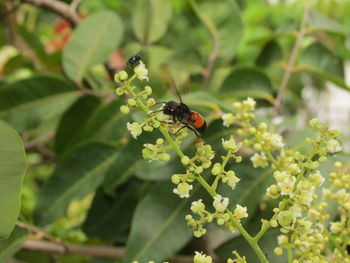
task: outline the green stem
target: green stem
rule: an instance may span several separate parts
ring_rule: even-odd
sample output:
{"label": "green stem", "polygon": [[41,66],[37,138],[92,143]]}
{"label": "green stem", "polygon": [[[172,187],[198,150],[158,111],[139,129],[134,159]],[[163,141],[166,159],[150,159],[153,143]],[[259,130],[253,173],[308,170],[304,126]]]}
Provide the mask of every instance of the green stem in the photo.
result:
{"label": "green stem", "polygon": [[[211,188],[215,191],[216,191],[218,184],[219,181],[221,177],[220,175],[221,174],[217,175],[216,176],[213,183],[212,182]],[[226,156],[223,161],[222,165],[221,166],[223,170],[224,170],[227,163],[229,159],[232,152],[233,151],[229,150]]]}
{"label": "green stem", "polygon": [[[264,222],[260,231],[255,235],[253,239],[256,241],[258,241],[271,226],[270,222],[264,223],[266,222]],[[288,198],[287,198],[283,200],[280,206],[280,210],[283,210],[286,205],[288,201]],[[276,214],[269,220],[277,220],[277,214]]]}
{"label": "green stem", "polygon": [[287,250],[287,255],[288,263],[292,263],[293,259],[292,250],[292,246],[291,242],[290,235],[289,236]]}

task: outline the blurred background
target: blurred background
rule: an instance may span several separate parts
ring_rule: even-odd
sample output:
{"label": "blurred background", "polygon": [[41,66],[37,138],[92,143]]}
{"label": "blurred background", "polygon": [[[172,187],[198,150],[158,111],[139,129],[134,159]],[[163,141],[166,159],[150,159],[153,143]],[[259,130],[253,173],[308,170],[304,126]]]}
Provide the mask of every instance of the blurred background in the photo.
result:
{"label": "blurred background", "polygon": [[[221,118],[223,112],[231,111],[231,103],[251,97],[257,100],[257,121],[265,121],[276,131],[282,133],[291,147],[307,151],[303,139],[316,135],[307,125],[311,118],[318,117],[322,123],[341,130],[344,153],[331,158],[347,160],[350,147],[350,1],[346,0],[269,0],[127,0],[0,0],[0,117],[20,133],[25,146],[27,168],[21,195],[21,223],[38,228],[17,227],[9,239],[0,242],[0,262],[120,262],[129,263],[137,259],[141,262],[170,260],[174,262],[192,262],[193,250],[206,251],[215,256],[217,262],[224,262],[234,248],[248,256],[249,262],[257,262],[242,238],[215,226],[209,227],[207,236],[195,240],[183,217],[189,212],[190,202],[202,196],[199,189],[191,199],[183,200],[172,193],[171,174],[182,172],[182,166],[174,154],[169,163],[145,162],[141,159],[142,145],[146,142],[154,143],[159,133],[145,134],[137,140],[131,140],[125,123],[142,118],[142,113],[136,112],[130,117],[120,113],[119,108],[125,101],[115,96],[116,84],[112,81],[115,73],[124,69],[132,73],[125,63],[131,55],[139,53],[147,67],[154,97],[159,100],[178,99],[169,82],[169,71],[173,77],[185,103],[205,116],[209,127],[203,138],[220,155],[222,138],[228,138],[236,128],[223,128]],[[241,181],[235,192],[221,191],[231,198],[232,206],[239,203],[247,206],[250,217],[245,223],[247,228],[254,233],[260,226],[260,219],[269,217],[274,204],[263,199],[264,193],[272,178],[267,170],[252,168],[247,155],[242,164],[234,168]],[[268,255],[270,262],[286,262],[273,254],[277,234],[272,231],[262,241],[262,246]],[[185,153],[193,152],[194,135],[185,142]],[[331,169],[331,163],[321,166],[325,173]],[[79,246],[76,252],[72,253],[72,244]]]}

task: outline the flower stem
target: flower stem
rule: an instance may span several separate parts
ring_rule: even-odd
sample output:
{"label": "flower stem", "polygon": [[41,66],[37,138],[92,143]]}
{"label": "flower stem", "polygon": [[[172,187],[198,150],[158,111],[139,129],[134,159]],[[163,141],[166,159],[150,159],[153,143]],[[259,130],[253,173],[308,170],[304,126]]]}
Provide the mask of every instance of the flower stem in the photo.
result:
{"label": "flower stem", "polygon": [[288,263],[292,263],[293,259],[292,250],[292,246],[291,242],[290,237],[289,237],[287,249],[287,255]]}

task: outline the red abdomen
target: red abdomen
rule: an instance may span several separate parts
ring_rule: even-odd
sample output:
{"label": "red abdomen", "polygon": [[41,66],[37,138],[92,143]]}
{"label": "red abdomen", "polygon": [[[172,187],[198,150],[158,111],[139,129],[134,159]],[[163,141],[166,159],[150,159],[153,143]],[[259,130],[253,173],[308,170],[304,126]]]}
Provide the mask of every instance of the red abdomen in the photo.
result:
{"label": "red abdomen", "polygon": [[190,115],[189,116],[189,120],[195,129],[201,133],[203,133],[205,130],[207,126],[205,120],[203,116],[196,112],[192,111]]}

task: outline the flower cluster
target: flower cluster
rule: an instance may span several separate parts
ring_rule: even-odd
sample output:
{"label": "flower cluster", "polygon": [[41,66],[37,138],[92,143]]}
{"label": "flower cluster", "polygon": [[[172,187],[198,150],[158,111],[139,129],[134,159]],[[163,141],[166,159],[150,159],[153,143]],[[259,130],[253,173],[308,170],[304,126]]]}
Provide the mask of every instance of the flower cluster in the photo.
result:
{"label": "flower cluster", "polygon": [[237,204],[232,214],[228,208],[229,203],[229,199],[218,194],[219,195],[214,196],[212,205],[215,211],[211,213],[205,209],[205,205],[200,198],[198,201],[192,202],[191,211],[197,216],[197,220],[191,215],[186,215],[185,219],[186,219],[189,226],[194,229],[194,237],[200,237],[206,233],[206,229],[204,227],[204,223],[211,223],[215,218],[218,225],[224,225],[231,230],[236,230],[230,221],[231,215],[235,220],[239,221],[243,218],[248,217],[247,208],[241,206]]}
{"label": "flower cluster", "polygon": [[211,165],[211,161],[214,157],[214,152],[210,145],[206,145],[201,141],[196,144],[196,155],[191,159],[186,155],[181,158],[181,162],[186,168],[186,172],[183,174],[174,174],[171,179],[173,183],[178,186],[174,189],[174,193],[178,194],[182,198],[186,198],[190,197],[189,192],[193,187],[188,183],[192,183],[195,180],[196,176],[202,173],[204,169],[208,169]]}
{"label": "flower cluster", "polygon": [[247,263],[246,258],[245,256],[241,257],[238,253],[238,252],[234,250],[233,252],[232,250],[232,253],[235,257],[235,259],[233,259],[229,258],[227,261],[227,263]]}
{"label": "flower cluster", "polygon": [[229,140],[222,140],[222,144],[227,153],[226,157],[222,157],[223,161],[222,163],[217,162],[213,166],[211,173],[216,177],[213,186],[215,190],[220,179],[223,183],[227,183],[233,190],[235,188],[240,179],[236,176],[234,171],[227,171],[226,172],[225,167],[227,163],[230,158],[234,158],[237,163],[241,162],[242,161],[242,157],[241,156],[237,156],[236,154],[242,146],[242,143],[240,143],[236,144],[235,140],[232,135]]}
{"label": "flower cluster", "polygon": [[[189,198],[194,181],[198,181],[213,199],[212,203],[213,211],[208,211],[202,199],[192,202],[191,210],[194,215],[187,215],[185,218],[189,226],[194,229],[194,236],[199,237],[206,233],[205,224],[215,221],[219,225],[223,225],[230,230],[238,230],[253,248],[261,262],[268,262],[257,241],[271,227],[279,228],[281,234],[278,238],[278,247],[273,251],[280,256],[285,249],[288,253],[289,262],[298,263],[329,262],[329,257],[335,262],[350,263],[345,246],[350,246],[350,176],[340,162],[335,163],[336,171],[329,175],[330,189],[323,189],[323,200],[319,200],[316,189],[324,184],[326,178],[321,173],[320,164],[342,150],[338,140],[339,132],[321,124],[316,119],[310,120],[310,125],[318,134],[314,138],[306,138],[307,149],[303,151],[287,148],[281,135],[277,133],[264,122],[256,123],[255,108],[256,102],[251,98],[233,104],[233,112],[222,115],[224,126],[235,125],[239,127],[230,138],[221,142],[227,154],[221,157],[222,161],[213,162],[214,152],[211,146],[197,138],[195,147],[196,151],[191,158],[181,151],[182,140],[188,136],[187,128],[183,129],[176,123],[170,122],[168,117],[160,111],[150,109],[158,103],[150,97],[153,88],[146,86],[140,91],[130,83],[135,79],[148,81],[148,71],[141,61],[134,69],[134,74],[130,79],[124,70],[115,76],[115,81],[122,84],[115,93],[127,96],[127,103],[119,109],[126,114],[136,108],[143,110],[147,116],[143,122],[128,123],[127,128],[135,139],[145,131],[150,132],[157,128],[165,138],[158,138],[154,144],[146,143],[142,151],[143,159],[169,161],[170,157],[169,151],[174,150],[180,158],[185,170],[182,174],[173,174],[170,179],[176,186],[173,191],[181,198]],[[239,153],[249,148],[252,153],[250,159],[254,167],[270,167],[272,176],[275,181],[266,189],[266,198],[279,200],[278,206],[273,209],[274,214],[270,220],[262,220],[261,229],[254,238],[244,230],[240,220],[247,217],[247,208],[237,204],[234,210],[229,207],[230,200],[216,192],[219,182],[226,183],[233,191],[240,179],[233,170],[227,170],[227,163],[231,159],[238,163],[243,160]],[[330,218],[326,210],[329,199],[338,204],[338,213],[334,218]],[[212,258],[202,253],[196,252],[194,263],[212,263]],[[227,263],[246,263],[246,259],[233,250],[236,259],[228,259]],[[210,186],[202,176],[205,169],[209,170],[213,176],[213,182]],[[329,227],[324,223],[330,219]]]}

